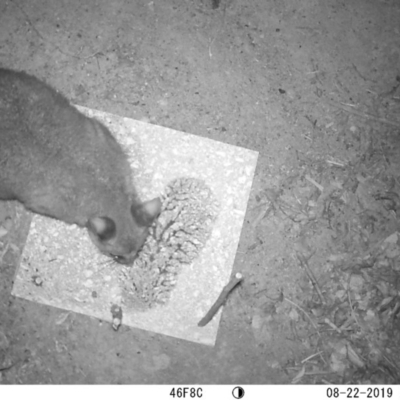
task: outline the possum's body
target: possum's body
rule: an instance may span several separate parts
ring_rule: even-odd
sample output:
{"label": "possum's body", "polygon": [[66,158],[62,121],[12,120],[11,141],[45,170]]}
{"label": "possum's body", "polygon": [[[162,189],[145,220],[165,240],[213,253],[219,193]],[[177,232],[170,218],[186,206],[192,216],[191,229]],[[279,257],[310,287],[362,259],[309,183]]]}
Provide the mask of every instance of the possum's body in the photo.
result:
{"label": "possum's body", "polygon": [[100,251],[112,257],[120,263],[131,263],[148,234],[148,228],[159,213],[161,203],[158,198],[141,205],[137,198],[132,181],[131,171],[125,153],[107,128],[97,120],[86,117],[73,107],[65,97],[40,80],[25,73],[0,68],[0,200],[18,200],[32,211],[72,224],[87,227],[91,238]]}

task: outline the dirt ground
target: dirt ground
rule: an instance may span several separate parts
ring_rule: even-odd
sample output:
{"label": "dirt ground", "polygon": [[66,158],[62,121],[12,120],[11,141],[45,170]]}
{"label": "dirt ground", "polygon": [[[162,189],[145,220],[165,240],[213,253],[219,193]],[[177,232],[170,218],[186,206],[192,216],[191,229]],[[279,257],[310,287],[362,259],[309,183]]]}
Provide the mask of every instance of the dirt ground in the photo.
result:
{"label": "dirt ground", "polygon": [[133,118],[256,150],[260,155],[233,272],[241,271],[245,279],[226,302],[215,349],[122,326],[116,333],[108,323],[9,296],[13,278],[30,221],[15,222],[15,205],[0,203],[0,379],[2,383],[155,384],[400,383],[400,242],[399,238],[400,194],[400,3],[395,0],[222,0],[108,1],[17,0],[0,2],[0,66],[24,70],[46,80],[77,104]]}

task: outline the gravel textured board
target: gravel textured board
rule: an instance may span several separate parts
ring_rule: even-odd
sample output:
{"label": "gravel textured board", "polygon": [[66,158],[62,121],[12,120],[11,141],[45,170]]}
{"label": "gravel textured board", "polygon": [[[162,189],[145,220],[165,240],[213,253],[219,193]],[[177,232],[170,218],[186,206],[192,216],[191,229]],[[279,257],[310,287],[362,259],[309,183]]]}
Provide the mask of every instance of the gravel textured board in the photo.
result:
{"label": "gravel textured board", "polygon": [[[13,288],[13,295],[33,301],[95,317],[107,321],[113,322],[112,307],[120,306],[122,310],[122,324],[211,346],[215,345],[221,310],[206,327],[201,328],[196,325],[210,308],[230,278],[258,156],[257,152],[205,138],[83,107],[77,106],[84,113],[100,120],[107,125],[127,152],[134,174],[135,185],[142,201],[162,195],[163,205],[159,226],[155,226],[143,251],[159,253],[156,267],[143,255],[140,265],[134,265],[131,270],[112,261],[98,252],[88,237],[86,230],[37,215],[33,217]],[[200,233],[200,241],[193,237],[185,251],[189,256],[172,265],[163,266],[161,255],[167,250],[174,253],[172,245],[176,232],[191,235],[191,231],[183,225],[190,224],[182,217],[179,221],[177,209],[184,209],[188,203],[192,207],[185,216],[195,215],[196,225],[201,225],[201,216],[206,213],[204,229],[199,231],[195,225],[194,232]],[[168,225],[167,235],[162,235],[160,226],[164,223]],[[189,194],[181,195],[180,191],[191,190]],[[160,297],[160,286],[165,290]],[[175,225],[168,222],[172,218]]]}

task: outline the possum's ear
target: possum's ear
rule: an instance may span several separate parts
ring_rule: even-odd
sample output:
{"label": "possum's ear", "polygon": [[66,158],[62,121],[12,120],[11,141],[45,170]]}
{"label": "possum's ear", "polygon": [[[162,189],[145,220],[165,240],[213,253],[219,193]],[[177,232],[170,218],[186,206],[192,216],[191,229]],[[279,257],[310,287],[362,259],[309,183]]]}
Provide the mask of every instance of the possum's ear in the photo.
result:
{"label": "possum's ear", "polygon": [[114,237],[116,233],[116,227],[115,222],[111,219],[107,217],[93,217],[88,221],[87,225],[87,229],[97,237],[101,241],[106,241]]}
{"label": "possum's ear", "polygon": [[132,205],[131,210],[133,217],[137,223],[141,226],[150,226],[158,216],[161,210],[161,206],[162,204],[160,198],[155,198],[155,199],[145,202],[139,205]]}

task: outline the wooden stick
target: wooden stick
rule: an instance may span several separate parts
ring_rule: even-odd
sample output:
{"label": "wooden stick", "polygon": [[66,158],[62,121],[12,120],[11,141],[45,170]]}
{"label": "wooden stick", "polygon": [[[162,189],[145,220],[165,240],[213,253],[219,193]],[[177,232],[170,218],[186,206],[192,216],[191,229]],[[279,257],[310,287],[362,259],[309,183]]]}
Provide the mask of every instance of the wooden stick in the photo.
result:
{"label": "wooden stick", "polygon": [[201,320],[198,324],[199,327],[203,327],[209,323],[223,304],[229,294],[233,289],[237,285],[242,281],[243,277],[241,273],[237,273],[223,289],[219,296],[213,305],[207,313]]}

